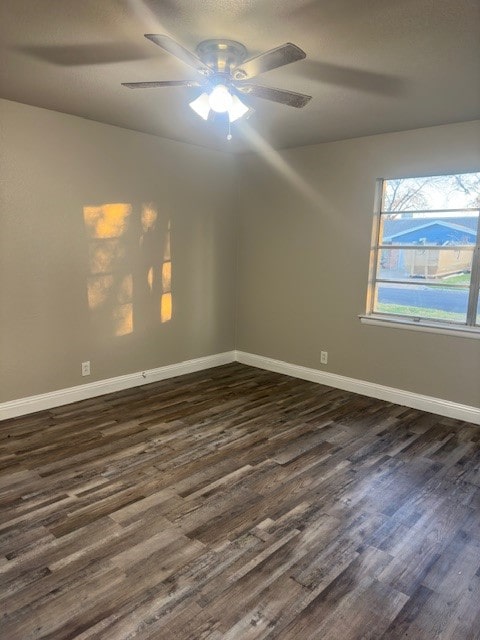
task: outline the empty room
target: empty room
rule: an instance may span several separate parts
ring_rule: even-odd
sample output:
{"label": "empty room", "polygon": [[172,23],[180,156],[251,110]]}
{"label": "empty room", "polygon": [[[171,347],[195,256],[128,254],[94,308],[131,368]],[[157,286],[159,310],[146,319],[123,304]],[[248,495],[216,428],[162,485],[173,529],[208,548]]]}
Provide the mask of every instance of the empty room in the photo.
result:
{"label": "empty room", "polygon": [[476,0],[54,0],[2,0],[0,12],[0,638],[9,640],[480,640],[480,3]]}

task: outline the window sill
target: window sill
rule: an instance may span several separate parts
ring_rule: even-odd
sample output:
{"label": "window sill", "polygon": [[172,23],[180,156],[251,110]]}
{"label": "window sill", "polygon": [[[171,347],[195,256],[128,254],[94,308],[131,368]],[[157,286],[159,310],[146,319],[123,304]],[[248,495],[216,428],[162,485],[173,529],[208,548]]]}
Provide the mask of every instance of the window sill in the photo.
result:
{"label": "window sill", "polygon": [[364,324],[402,329],[448,335],[465,338],[480,339],[480,327],[452,326],[451,324],[435,323],[429,323],[426,321],[416,322],[410,319],[394,318],[392,316],[370,315],[359,315],[360,321]]}

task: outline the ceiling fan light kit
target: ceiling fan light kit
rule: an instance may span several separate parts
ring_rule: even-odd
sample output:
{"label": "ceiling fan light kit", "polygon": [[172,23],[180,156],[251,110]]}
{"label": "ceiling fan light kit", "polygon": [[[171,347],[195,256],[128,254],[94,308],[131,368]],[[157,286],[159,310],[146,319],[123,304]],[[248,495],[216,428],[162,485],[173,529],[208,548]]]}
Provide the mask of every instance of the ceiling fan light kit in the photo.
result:
{"label": "ceiling fan light kit", "polygon": [[146,38],[197,71],[201,77],[198,81],[162,81],[121,83],[128,88],[156,88],[178,86],[193,88],[199,87],[204,91],[188,104],[204,121],[214,118],[216,114],[228,114],[228,132],[227,139],[231,139],[230,124],[243,117],[251,114],[254,110],[248,103],[248,97],[251,96],[298,108],[304,107],[312,97],[282,89],[244,82],[265,72],[305,58],[305,52],[294,44],[287,43],[257,56],[247,59],[247,50],[241,43],[231,40],[219,39],[205,40],[198,45],[194,54],[168,36],[159,34],[145,34]]}
{"label": "ceiling fan light kit", "polygon": [[[251,111],[235,94],[230,94],[225,86],[225,90],[228,94],[228,97],[223,96],[223,90],[219,99],[218,92],[215,96],[215,91],[219,86],[224,87],[224,85],[219,85],[209,94],[205,92],[188,104],[201,118],[207,121],[212,110],[217,113],[228,113],[230,123],[234,122]],[[220,102],[225,98],[225,103]],[[217,98],[219,102],[217,105]]]}

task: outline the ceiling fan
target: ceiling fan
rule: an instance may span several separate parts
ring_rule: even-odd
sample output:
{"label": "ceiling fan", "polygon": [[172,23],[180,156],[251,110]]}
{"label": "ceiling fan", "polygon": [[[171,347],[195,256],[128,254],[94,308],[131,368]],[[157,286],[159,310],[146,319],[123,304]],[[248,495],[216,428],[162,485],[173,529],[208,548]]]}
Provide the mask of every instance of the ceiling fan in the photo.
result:
{"label": "ceiling fan", "polygon": [[[201,92],[189,105],[204,120],[212,119],[218,114],[228,115],[228,124],[254,111],[248,104],[248,97],[251,96],[298,108],[304,107],[310,100],[312,96],[249,82],[253,78],[263,73],[305,58],[305,52],[293,43],[287,43],[256,56],[247,59],[247,49],[240,43],[232,40],[220,39],[205,40],[196,47],[196,54],[192,53],[167,35],[153,34],[145,34],[146,38],[197,71],[201,77],[197,80],[159,81],[121,83],[131,89],[146,88],[179,87],[200,88]],[[228,139],[232,138],[229,131]],[[247,104],[243,102],[247,97]]]}

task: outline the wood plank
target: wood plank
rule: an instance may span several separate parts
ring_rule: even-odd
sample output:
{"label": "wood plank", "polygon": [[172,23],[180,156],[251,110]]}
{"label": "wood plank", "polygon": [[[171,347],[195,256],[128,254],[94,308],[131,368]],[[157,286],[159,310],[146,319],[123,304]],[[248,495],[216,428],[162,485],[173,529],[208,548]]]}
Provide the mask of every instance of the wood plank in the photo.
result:
{"label": "wood plank", "polygon": [[9,640],[153,640],[172,638],[176,640],[348,640],[353,639],[480,640],[480,428],[472,425],[246,366],[236,363],[0,422],[0,584],[1,634]]}

